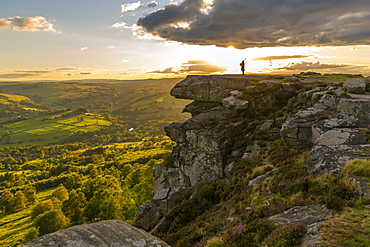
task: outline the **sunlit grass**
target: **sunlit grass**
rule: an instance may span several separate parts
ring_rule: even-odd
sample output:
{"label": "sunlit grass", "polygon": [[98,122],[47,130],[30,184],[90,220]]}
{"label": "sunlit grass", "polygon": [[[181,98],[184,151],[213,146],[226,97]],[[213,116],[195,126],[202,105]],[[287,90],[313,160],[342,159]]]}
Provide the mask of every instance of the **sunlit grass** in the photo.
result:
{"label": "sunlit grass", "polygon": [[[33,222],[30,215],[34,206],[31,206],[26,209],[22,211],[12,214],[4,216],[0,216],[0,247],[8,247],[19,246],[24,244],[24,240],[25,236],[30,228],[33,227]],[[49,200],[51,199],[51,196],[55,188],[51,188],[37,193],[38,200],[39,202]]]}
{"label": "sunlit grass", "polygon": [[13,123],[5,124],[3,128],[0,128],[0,135],[4,135],[7,130],[9,132],[9,136],[0,140],[0,147],[13,146],[15,142],[19,146],[23,146],[31,144],[45,145],[51,143],[55,143],[67,137],[72,133],[80,131],[83,132],[92,132],[108,126],[112,123],[104,119],[101,115],[89,113],[70,116],[66,114],[72,114],[69,110],[63,114],[58,113],[53,115],[41,116]]}
{"label": "sunlit grass", "polygon": [[328,247],[342,247],[352,246],[361,247],[366,247],[370,246],[370,210],[362,208],[348,208],[348,209],[326,221],[320,225],[320,231],[322,235],[322,239],[321,246]]}
{"label": "sunlit grass", "polygon": [[9,101],[20,102],[22,101],[27,102],[31,102],[31,101],[28,97],[20,95],[10,94],[0,93],[0,97],[3,98],[7,98],[5,99]]}

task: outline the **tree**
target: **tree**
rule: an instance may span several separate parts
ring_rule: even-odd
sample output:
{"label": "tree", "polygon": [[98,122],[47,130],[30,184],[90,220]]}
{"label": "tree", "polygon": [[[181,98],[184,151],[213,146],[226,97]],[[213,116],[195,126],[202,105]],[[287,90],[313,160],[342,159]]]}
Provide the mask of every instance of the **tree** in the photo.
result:
{"label": "tree", "polygon": [[83,179],[83,175],[77,173],[73,173],[69,175],[65,183],[64,182],[65,186],[68,190],[77,189],[81,187],[83,183],[82,181]]}
{"label": "tree", "polygon": [[84,209],[86,205],[86,198],[83,192],[74,190],[73,190],[69,192],[69,199],[63,202],[63,206],[62,208],[63,212],[72,222],[77,223],[82,223],[82,217]]}
{"label": "tree", "polygon": [[54,191],[52,194],[52,196],[57,198],[62,202],[66,200],[68,200],[68,193],[67,189],[62,185],[64,184],[60,184]]}
{"label": "tree", "polygon": [[6,191],[1,195],[0,200],[0,209],[6,214],[8,214],[12,212],[13,208],[14,195],[10,191]]}
{"label": "tree", "polygon": [[27,200],[23,192],[21,191],[17,191],[14,196],[13,204],[12,206],[12,210],[13,212],[17,212],[21,211],[26,208]]}
{"label": "tree", "polygon": [[130,194],[128,190],[123,191],[118,180],[114,177],[110,175],[100,176],[94,179],[89,180],[85,185],[86,196],[89,198],[88,195],[92,195],[86,206],[84,210],[84,215],[89,222],[101,219],[123,219],[124,217],[123,210],[130,208],[135,205],[134,201],[131,198]]}
{"label": "tree", "polygon": [[30,205],[35,204],[37,201],[36,188],[33,186],[29,186],[31,187],[28,187],[23,191],[25,196],[27,200],[27,203]]}
{"label": "tree", "polygon": [[67,227],[69,223],[69,220],[63,213],[60,209],[52,209],[52,210],[45,213],[41,215],[37,218],[35,224],[39,227],[39,231],[40,235],[51,233],[56,231],[61,230]]}
{"label": "tree", "polygon": [[33,228],[29,228],[31,229],[29,230],[24,238],[25,242],[28,242],[33,240],[37,238],[38,238],[39,234],[38,228],[37,230],[35,227],[31,227]]}
{"label": "tree", "polygon": [[51,201],[45,201],[38,203],[33,209],[31,213],[31,218],[34,219],[35,219],[40,215],[44,213],[53,209],[53,205]]}

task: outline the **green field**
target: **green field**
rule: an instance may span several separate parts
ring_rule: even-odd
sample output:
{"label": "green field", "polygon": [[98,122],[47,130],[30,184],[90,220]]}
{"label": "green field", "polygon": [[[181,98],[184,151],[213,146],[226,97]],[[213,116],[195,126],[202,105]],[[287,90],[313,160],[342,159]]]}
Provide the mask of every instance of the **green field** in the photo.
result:
{"label": "green field", "polygon": [[51,143],[56,143],[75,132],[92,132],[108,126],[112,123],[106,120],[99,114],[85,113],[77,114],[71,111],[66,111],[66,112],[51,114],[44,116],[35,117],[30,119],[12,123],[4,124],[0,127],[0,147],[14,146],[14,144],[21,146],[32,144],[45,145]]}

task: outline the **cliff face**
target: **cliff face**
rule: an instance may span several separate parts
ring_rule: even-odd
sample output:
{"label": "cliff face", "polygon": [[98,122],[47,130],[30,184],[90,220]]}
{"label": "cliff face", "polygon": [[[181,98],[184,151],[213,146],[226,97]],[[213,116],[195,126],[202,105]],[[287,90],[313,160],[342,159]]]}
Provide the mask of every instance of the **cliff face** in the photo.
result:
{"label": "cliff face", "polygon": [[[242,91],[255,80],[261,78],[257,76],[189,76],[171,89],[171,95],[177,98],[195,100],[183,109],[191,113],[193,117],[183,123],[173,123],[165,127],[166,134],[178,144],[173,150],[169,161],[155,168],[155,174],[157,179],[154,185],[153,202],[142,207],[139,223],[144,229],[149,229],[150,223],[157,220],[171,210],[174,205],[174,199],[178,193],[202,182],[225,177],[229,175],[235,160],[241,157],[250,157],[258,153],[259,147],[252,144],[245,148],[249,134],[245,130],[251,127],[245,124],[249,120],[247,116],[250,112],[247,108],[262,108],[269,104],[274,104],[274,98],[268,95],[254,101],[250,101],[241,99]],[[256,132],[267,131],[282,124],[282,119],[266,121]],[[286,82],[285,89],[279,83],[278,88],[284,94],[292,89]],[[270,85],[278,82],[264,81]]]}
{"label": "cliff face", "polygon": [[201,182],[224,177],[227,164],[233,161],[233,156],[231,155],[233,140],[240,137],[240,129],[243,123],[243,117],[239,115],[240,112],[231,106],[227,107],[223,107],[223,100],[229,96],[231,92],[240,89],[245,88],[251,78],[243,77],[199,76],[188,76],[186,79],[176,85],[171,91],[171,95],[178,98],[195,100],[192,103],[185,107],[184,111],[188,111],[192,113],[193,117],[183,123],[173,123],[165,127],[166,134],[178,144],[173,150],[170,158],[166,165],[161,165],[157,167],[155,173],[157,179],[154,185],[153,198],[153,202],[161,214],[166,214],[173,206],[173,200],[178,192],[191,187]]}
{"label": "cliff face", "polygon": [[[269,219],[274,222],[275,218],[286,217],[286,222],[303,222],[301,218],[314,219],[303,223],[309,228],[301,246],[320,246],[319,224],[331,215],[331,211],[323,205],[319,206],[311,205],[308,201],[290,205],[287,209],[295,205],[294,210],[283,212],[285,207],[282,202],[277,206],[270,197],[272,192],[285,185],[288,181],[279,181],[278,177],[285,177],[278,166],[267,169],[270,164],[268,152],[275,152],[268,146],[281,138],[286,148],[300,150],[311,150],[309,157],[305,162],[306,168],[303,175],[292,175],[295,179],[290,183],[299,183],[304,180],[322,176],[327,173],[337,174],[342,172],[342,166],[349,160],[366,155],[370,147],[367,143],[366,135],[370,120],[370,96],[355,94],[359,92],[364,92],[365,88],[359,88],[359,78],[351,91],[351,83],[345,83],[345,88],[335,82],[333,86],[318,87],[305,91],[303,85],[310,85],[311,81],[294,77],[287,77],[283,80],[264,80],[239,76],[189,76],[173,88],[171,93],[173,97],[194,100],[183,110],[192,113],[192,118],[183,123],[172,123],[165,128],[167,134],[177,144],[168,160],[163,164],[156,167],[155,172],[157,179],[154,186],[152,203],[143,205],[137,223],[140,227],[158,233],[164,233],[169,226],[178,226],[176,221],[183,215],[174,216],[183,211],[176,206],[175,199],[179,193],[193,187],[191,196],[186,197],[190,204],[197,200],[202,204],[202,187],[195,186],[211,180],[226,181],[228,177],[237,181],[245,186],[265,192],[266,204],[259,213],[252,196],[238,200],[252,200],[246,208],[247,217],[261,217],[260,215],[278,215]],[[358,197],[366,199],[370,195],[370,191],[363,179],[352,177],[347,180],[354,186]],[[249,170],[247,178],[234,179],[235,168]],[[248,166],[254,162],[258,163],[263,174],[258,177]],[[286,149],[275,155],[281,158],[285,155]],[[228,202],[217,206],[226,210]],[[297,217],[297,212],[302,212],[303,217]],[[344,89],[355,93],[345,94]],[[331,194],[326,204],[330,205]],[[277,180],[275,185],[271,184],[273,179]],[[227,221],[234,219],[224,216]],[[256,156],[261,160],[252,160]],[[302,193],[309,193],[303,189]],[[206,244],[200,242],[198,246]],[[290,173],[289,168],[285,173]],[[275,223],[282,224],[279,220]]]}

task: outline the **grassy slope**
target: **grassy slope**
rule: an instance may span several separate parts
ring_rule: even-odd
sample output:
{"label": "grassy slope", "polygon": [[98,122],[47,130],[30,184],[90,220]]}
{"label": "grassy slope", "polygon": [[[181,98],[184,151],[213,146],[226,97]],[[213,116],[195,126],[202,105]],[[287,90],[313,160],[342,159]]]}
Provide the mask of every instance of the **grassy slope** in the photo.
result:
{"label": "grassy slope", "polygon": [[[5,247],[15,246],[19,246],[22,242],[29,229],[32,227],[33,223],[31,216],[32,207],[28,207],[28,208],[22,211],[12,214],[4,216],[0,216],[0,246]],[[38,202],[46,201],[51,199],[51,195],[55,188],[51,189],[47,189],[38,193],[37,192]]]}
{"label": "grassy slope", "polygon": [[[4,216],[0,216],[0,246],[4,247],[17,246],[23,244],[23,240],[29,229],[33,227],[33,222],[30,216],[33,206],[33,205],[24,210],[13,214]],[[140,150],[144,146],[145,148],[145,141],[139,142],[116,143],[100,147],[102,147],[114,152],[115,149],[124,149],[126,153],[120,160],[121,163],[125,163],[136,162],[141,159],[160,154],[168,153],[168,149],[163,148],[160,144],[169,142],[169,138],[165,138],[164,140],[159,142],[153,148]],[[38,201],[39,202],[51,200],[52,196],[51,196],[55,188],[51,188],[37,193]],[[37,171],[22,170],[18,171],[10,171],[3,169],[0,170],[0,174],[9,172],[17,174],[24,172],[27,176]],[[83,154],[87,149],[81,149],[73,152],[76,155]],[[41,162],[43,159],[35,159],[24,164],[30,164],[34,162]],[[89,178],[85,175],[85,179]]]}
{"label": "grassy slope", "polygon": [[[64,138],[73,132],[81,131],[86,132],[94,131],[104,127],[110,125],[110,122],[103,119],[100,115],[91,113],[81,114],[75,114],[71,116],[67,116],[65,115],[72,112],[70,111],[52,114],[45,116],[41,116],[18,122],[5,124],[0,129],[0,136],[4,135],[6,131],[10,131],[9,137],[3,137],[0,141],[0,148],[8,146],[14,146],[15,142],[19,146],[23,146],[33,144],[45,145],[51,143],[56,143]],[[80,121],[82,117],[84,121]]]}

